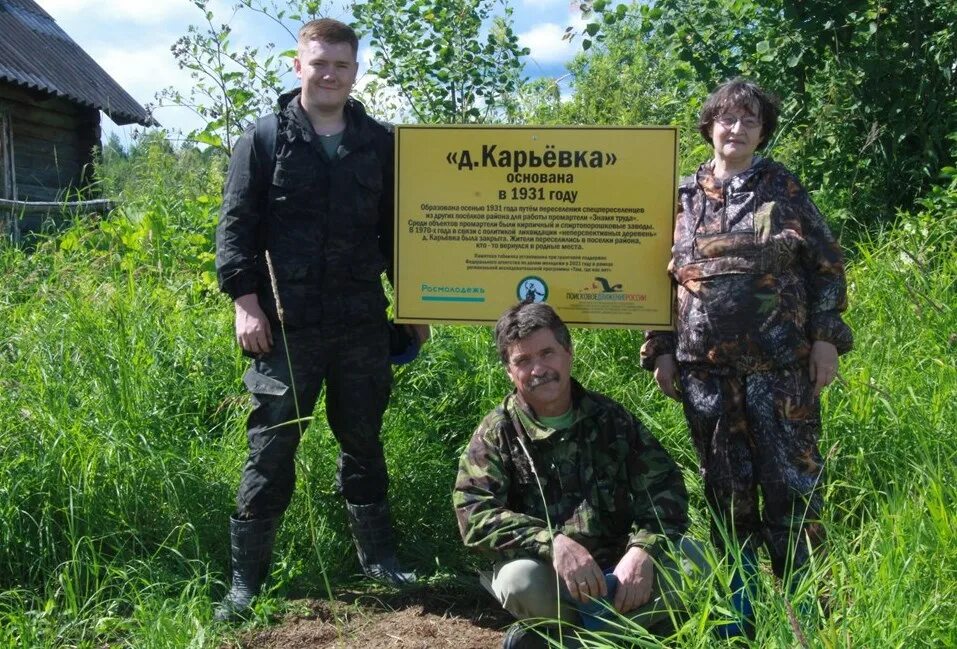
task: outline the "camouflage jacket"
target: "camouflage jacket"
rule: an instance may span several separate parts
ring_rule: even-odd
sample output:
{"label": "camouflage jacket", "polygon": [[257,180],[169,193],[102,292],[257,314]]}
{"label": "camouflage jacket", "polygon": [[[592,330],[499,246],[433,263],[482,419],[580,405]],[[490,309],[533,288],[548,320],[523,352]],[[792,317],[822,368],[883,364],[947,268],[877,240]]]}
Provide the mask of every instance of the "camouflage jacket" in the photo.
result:
{"label": "camouflage jacket", "polygon": [[687,495],[681,472],[667,452],[630,412],[605,396],[585,390],[573,380],[574,424],[563,431],[543,427],[514,391],[480,423],[461,458],[452,499],[464,544],[482,551],[495,560],[530,557],[551,561],[552,549],[549,526],[583,545],[603,568],[613,567],[630,546],[642,547],[654,555],[662,546],[662,535],[674,539],[687,529]]}
{"label": "camouflage jacket", "polygon": [[274,161],[258,160],[253,127],[239,140],[231,157],[217,232],[216,264],[221,289],[232,298],[255,292],[262,308],[275,324],[279,319],[263,251],[270,251],[287,328],[321,325],[348,326],[383,319],[387,304],[381,283],[381,273],[392,264],[394,145],[391,128],[368,117],[361,103],[350,99],[345,106],[346,127],[335,159],[328,158],[302,106],[298,90],[280,96]]}
{"label": "camouflage jacket", "polygon": [[760,158],[751,168],[722,183],[715,178],[710,164],[705,164],[679,188],[679,200],[670,273],[677,285],[676,332],[648,331],[641,352],[642,366],[651,371],[659,354],[676,354],[677,361],[745,372],[796,366],[806,361],[813,341],[832,342],[840,354],[851,350],[853,337],[840,315],[846,308],[846,285],[841,251],[824,219],[796,178],[779,163]]}

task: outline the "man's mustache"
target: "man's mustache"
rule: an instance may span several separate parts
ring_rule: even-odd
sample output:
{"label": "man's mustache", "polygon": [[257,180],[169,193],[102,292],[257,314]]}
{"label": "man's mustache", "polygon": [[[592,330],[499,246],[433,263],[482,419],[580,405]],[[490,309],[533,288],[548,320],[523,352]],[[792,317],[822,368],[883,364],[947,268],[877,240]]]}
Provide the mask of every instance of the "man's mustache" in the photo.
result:
{"label": "man's mustache", "polygon": [[558,382],[560,378],[557,372],[550,372],[544,375],[536,377],[532,377],[528,384],[530,389],[534,389],[544,384],[551,382]]}

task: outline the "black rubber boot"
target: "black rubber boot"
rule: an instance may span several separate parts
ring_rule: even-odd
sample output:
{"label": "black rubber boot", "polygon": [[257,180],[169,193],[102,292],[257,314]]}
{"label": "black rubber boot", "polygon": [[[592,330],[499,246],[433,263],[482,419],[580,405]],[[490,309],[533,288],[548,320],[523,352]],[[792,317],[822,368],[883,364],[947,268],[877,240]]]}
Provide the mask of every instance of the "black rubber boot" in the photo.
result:
{"label": "black rubber boot", "polygon": [[216,621],[225,622],[237,620],[248,614],[251,602],[268,576],[274,542],[278,525],[278,518],[245,521],[230,517],[230,528],[232,571],[231,590],[217,606],[214,615]]}
{"label": "black rubber boot", "polygon": [[396,586],[408,585],[414,583],[416,578],[414,573],[403,571],[399,565],[395,552],[395,541],[388,501],[362,505],[346,502],[350,528],[363,572],[369,578]]}

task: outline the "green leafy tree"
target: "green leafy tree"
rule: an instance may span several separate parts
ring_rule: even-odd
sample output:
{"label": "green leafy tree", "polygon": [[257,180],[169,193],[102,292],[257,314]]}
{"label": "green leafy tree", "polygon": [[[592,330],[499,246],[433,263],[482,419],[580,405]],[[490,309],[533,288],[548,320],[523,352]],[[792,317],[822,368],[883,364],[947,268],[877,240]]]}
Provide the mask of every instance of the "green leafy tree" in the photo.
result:
{"label": "green leafy tree", "polygon": [[[418,0],[375,0],[353,7],[359,30],[369,30],[374,53],[374,79],[359,86],[356,92],[378,114],[412,117],[422,122],[459,122],[514,118],[515,93],[521,82],[521,58],[525,53],[511,27],[511,9],[506,5],[496,14],[496,0],[444,0],[430,7]],[[156,95],[160,106],[170,105],[188,108],[202,118],[203,126],[186,134],[187,141],[207,145],[229,154],[241,134],[258,116],[273,111],[295,53],[296,31],[303,22],[319,17],[322,3],[316,0],[240,0],[227,20],[218,19],[210,0],[190,0],[203,14],[203,24],[190,26],[171,48],[180,68],[188,70],[194,84],[187,92],[168,87]],[[235,44],[231,24],[241,14],[256,16],[278,25],[289,35],[290,49],[277,48],[272,42],[261,46]]]}
{"label": "green leafy tree", "polygon": [[637,15],[628,15],[603,28],[601,40],[593,40],[588,51],[579,54],[567,65],[571,94],[565,101],[560,100],[555,82],[549,79],[538,79],[526,85],[524,96],[530,97],[525,106],[525,119],[534,123],[553,124],[647,125],[674,124],[681,126],[680,156],[683,171],[687,172],[709,155],[709,149],[699,136],[695,127],[697,116],[697,101],[708,89],[698,81],[690,65],[671,54],[658,50],[642,30],[642,21]]}
{"label": "green leafy tree", "polygon": [[203,26],[190,25],[186,33],[173,44],[171,50],[180,68],[188,71],[194,84],[186,93],[170,86],[155,96],[160,106],[170,105],[189,108],[204,120],[204,126],[187,134],[187,140],[215,147],[228,154],[243,131],[259,116],[273,110],[295,49],[277,52],[275,44],[268,43],[261,47],[238,45],[232,41],[233,30],[230,24],[240,12],[257,14],[281,26],[290,37],[290,43],[294,44],[299,23],[318,17],[321,2],[299,0],[283,3],[261,0],[240,0],[233,8],[233,13],[226,22],[219,22],[208,0],[191,0],[204,15]]}
{"label": "green leafy tree", "polygon": [[611,26],[630,16],[639,21],[643,46],[661,54],[661,65],[673,66],[677,60],[689,65],[695,80],[709,88],[733,76],[746,75],[779,94],[784,101],[784,118],[774,148],[777,156],[786,160],[812,188],[820,189],[819,198],[833,214],[866,222],[891,219],[899,208],[910,208],[918,196],[935,180],[938,169],[953,162],[945,137],[957,128],[957,3],[928,0],[883,1],[879,0],[769,0],[658,0],[645,4],[612,6],[604,0],[580,5],[592,19],[582,39],[601,40],[611,36]]}
{"label": "green leafy tree", "polygon": [[512,9],[503,2],[501,15],[492,15],[498,2],[494,0],[370,0],[354,6],[354,12],[360,27],[368,32],[374,53],[372,72],[388,83],[402,100],[403,107],[418,122],[462,123],[515,118],[515,94],[521,83],[522,58],[529,50],[520,46],[511,25]]}

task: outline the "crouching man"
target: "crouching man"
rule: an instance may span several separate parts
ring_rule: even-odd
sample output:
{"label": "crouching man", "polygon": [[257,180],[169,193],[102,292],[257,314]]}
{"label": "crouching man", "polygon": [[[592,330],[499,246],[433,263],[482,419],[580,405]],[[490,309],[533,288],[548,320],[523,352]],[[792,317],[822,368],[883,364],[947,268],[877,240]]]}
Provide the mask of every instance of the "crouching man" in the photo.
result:
{"label": "crouching man", "polygon": [[[549,305],[523,302],[504,313],[495,328],[497,350],[515,389],[478,426],[461,458],[452,500],[464,544],[481,551],[495,561],[491,572],[483,574],[483,584],[516,619],[549,618],[594,628],[586,607],[602,599],[649,629],[668,621],[674,584],[681,584],[678,565],[690,570],[691,562],[702,564],[696,544],[681,537],[688,525],[686,489],[678,467],[657,440],[624,407],[605,396],[589,391],[571,378],[573,353],[569,330]],[[508,630],[505,648],[547,646],[539,631],[518,622]],[[678,549],[678,560],[666,552],[669,547]]]}

